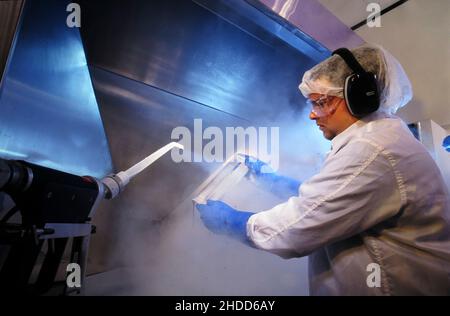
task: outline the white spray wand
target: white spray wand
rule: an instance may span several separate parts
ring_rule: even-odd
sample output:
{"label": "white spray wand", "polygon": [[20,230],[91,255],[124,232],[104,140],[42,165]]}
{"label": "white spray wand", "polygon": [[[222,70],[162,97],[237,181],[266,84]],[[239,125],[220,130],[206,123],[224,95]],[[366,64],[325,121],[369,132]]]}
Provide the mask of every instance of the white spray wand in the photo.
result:
{"label": "white spray wand", "polygon": [[123,191],[125,187],[130,181],[133,178],[165,154],[170,151],[174,148],[178,148],[184,150],[184,146],[176,142],[172,142],[156,151],[144,159],[127,170],[105,177],[102,181],[106,188],[105,193],[105,199],[112,199],[118,195],[119,193]]}

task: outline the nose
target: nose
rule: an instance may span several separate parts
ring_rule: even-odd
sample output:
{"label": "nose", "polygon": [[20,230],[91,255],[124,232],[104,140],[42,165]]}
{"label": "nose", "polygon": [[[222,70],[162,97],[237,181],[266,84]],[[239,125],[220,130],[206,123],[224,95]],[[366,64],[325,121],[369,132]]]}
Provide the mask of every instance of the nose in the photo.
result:
{"label": "nose", "polygon": [[309,117],[311,120],[315,120],[319,118],[318,117],[314,111],[310,111]]}

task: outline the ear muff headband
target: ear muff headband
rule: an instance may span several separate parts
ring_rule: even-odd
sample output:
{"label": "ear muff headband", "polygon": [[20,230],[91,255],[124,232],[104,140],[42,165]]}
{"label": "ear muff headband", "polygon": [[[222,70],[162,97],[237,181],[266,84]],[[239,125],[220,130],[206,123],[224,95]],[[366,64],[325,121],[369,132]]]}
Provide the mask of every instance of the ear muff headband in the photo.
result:
{"label": "ear muff headband", "polygon": [[379,109],[379,96],[376,76],[370,72],[366,72],[359,62],[355,58],[351,51],[346,48],[339,48],[331,54],[335,55],[336,54],[343,58],[347,65],[355,72],[346,78],[344,88],[344,96],[347,107],[353,116],[357,117],[361,117],[374,112]]}
{"label": "ear muff headband", "polygon": [[342,58],[343,58],[346,63],[353,71],[354,72],[358,74],[366,74],[366,72],[364,69],[351,52],[351,51],[346,48],[340,48],[331,53],[334,55],[338,55]]}

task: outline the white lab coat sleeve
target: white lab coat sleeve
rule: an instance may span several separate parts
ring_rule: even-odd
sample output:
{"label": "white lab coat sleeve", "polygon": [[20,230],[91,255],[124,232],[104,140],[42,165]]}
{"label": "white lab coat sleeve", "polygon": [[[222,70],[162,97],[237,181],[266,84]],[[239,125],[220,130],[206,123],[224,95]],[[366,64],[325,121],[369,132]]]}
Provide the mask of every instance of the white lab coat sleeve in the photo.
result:
{"label": "white lab coat sleeve", "polygon": [[347,238],[362,232],[387,219],[399,213],[406,200],[406,195],[402,181],[402,176],[395,168],[396,162],[389,153],[369,141],[361,140],[355,140],[348,144],[327,160],[321,172],[302,185],[299,190],[299,196],[290,198],[287,202],[270,209],[251,216],[247,224],[247,233],[248,237],[255,247],[274,253],[284,258],[299,257],[306,255],[324,246]]}

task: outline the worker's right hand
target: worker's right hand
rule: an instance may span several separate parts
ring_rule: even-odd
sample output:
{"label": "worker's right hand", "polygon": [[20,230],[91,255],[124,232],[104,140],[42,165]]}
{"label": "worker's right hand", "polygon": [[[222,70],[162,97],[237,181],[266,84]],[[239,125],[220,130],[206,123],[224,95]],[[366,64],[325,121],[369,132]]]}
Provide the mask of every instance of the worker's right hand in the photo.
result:
{"label": "worker's right hand", "polygon": [[206,204],[197,204],[196,207],[200,214],[201,219],[207,229],[217,234],[227,235],[242,241],[247,241],[247,232],[246,227],[249,217],[254,213],[238,211],[225,203],[220,201],[216,201],[208,200]]}

